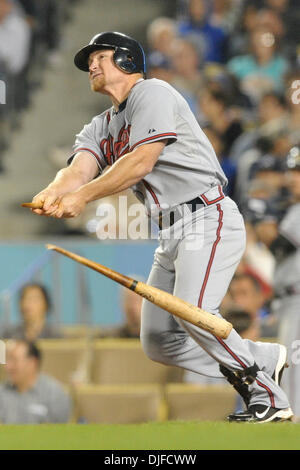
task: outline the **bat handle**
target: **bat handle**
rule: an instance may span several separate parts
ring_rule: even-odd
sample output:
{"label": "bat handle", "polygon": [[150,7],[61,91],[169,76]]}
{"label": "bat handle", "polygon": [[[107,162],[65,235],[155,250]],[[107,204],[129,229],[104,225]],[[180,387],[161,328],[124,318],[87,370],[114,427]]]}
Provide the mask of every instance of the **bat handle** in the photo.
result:
{"label": "bat handle", "polygon": [[21,206],[22,207],[34,209],[39,209],[43,208],[43,203],[39,202],[31,202],[29,203],[22,203]]}

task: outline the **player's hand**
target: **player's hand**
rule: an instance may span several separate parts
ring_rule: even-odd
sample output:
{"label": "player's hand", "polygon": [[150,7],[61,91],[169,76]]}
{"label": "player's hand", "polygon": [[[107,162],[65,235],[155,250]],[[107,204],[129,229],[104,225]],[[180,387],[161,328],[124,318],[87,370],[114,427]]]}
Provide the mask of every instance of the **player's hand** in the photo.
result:
{"label": "player's hand", "polygon": [[60,218],[71,218],[76,217],[85,209],[86,203],[85,201],[79,193],[80,192],[73,192],[65,195],[61,197],[58,208],[51,214],[53,217]]}
{"label": "player's hand", "polygon": [[42,208],[40,209],[32,209],[32,213],[33,212],[38,215],[50,216],[59,208],[60,197],[56,190],[50,188],[46,188],[35,196],[32,201],[33,202],[39,204],[41,204]]}

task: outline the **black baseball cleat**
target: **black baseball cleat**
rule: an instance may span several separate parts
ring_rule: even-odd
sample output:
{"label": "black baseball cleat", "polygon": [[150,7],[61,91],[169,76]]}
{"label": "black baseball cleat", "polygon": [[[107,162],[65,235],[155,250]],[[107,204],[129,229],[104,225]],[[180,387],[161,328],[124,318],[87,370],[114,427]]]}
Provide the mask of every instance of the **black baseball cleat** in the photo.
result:
{"label": "black baseball cleat", "polygon": [[231,414],[226,418],[230,422],[250,422],[257,423],[278,422],[289,421],[292,419],[293,415],[291,408],[287,408],[283,409],[274,408],[265,405],[257,404],[249,407],[247,411],[236,413]]}

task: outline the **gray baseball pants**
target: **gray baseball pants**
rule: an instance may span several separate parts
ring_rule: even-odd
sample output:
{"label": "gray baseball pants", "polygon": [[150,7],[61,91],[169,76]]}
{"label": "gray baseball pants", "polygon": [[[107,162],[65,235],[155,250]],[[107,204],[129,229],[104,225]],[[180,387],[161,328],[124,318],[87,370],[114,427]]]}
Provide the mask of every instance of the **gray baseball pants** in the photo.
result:
{"label": "gray baseball pants", "polygon": [[[218,310],[245,249],[245,229],[243,219],[235,203],[230,198],[226,197],[218,202],[213,201],[191,214],[185,203],[181,207],[183,218],[170,227],[160,231],[158,248],[156,249],[153,266],[148,280],[149,284],[173,294],[216,315],[220,315]],[[216,337],[200,328],[176,317],[144,300],[142,311],[141,340],[144,351],[152,360],[169,365],[175,365],[200,374],[219,376],[218,365],[222,364],[233,371],[241,371],[257,363],[261,369],[257,374],[256,380],[248,387],[251,393],[250,404],[262,404],[278,408],[287,408],[289,404],[286,394],[270,377],[277,361],[274,355],[274,347],[242,339],[234,329],[226,340]],[[211,366],[208,370],[203,359],[207,353],[216,361],[215,371]]]}

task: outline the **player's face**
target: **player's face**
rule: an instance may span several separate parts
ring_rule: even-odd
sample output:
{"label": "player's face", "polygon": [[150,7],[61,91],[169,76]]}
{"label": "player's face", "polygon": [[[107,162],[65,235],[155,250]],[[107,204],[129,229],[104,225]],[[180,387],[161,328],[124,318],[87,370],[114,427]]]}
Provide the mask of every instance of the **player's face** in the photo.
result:
{"label": "player's face", "polygon": [[117,83],[123,75],[121,71],[115,66],[113,59],[114,50],[100,50],[94,52],[90,54],[89,59],[89,77],[92,90],[96,92],[101,92],[105,93],[107,86]]}

